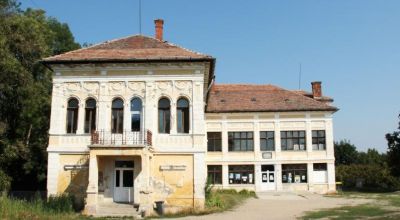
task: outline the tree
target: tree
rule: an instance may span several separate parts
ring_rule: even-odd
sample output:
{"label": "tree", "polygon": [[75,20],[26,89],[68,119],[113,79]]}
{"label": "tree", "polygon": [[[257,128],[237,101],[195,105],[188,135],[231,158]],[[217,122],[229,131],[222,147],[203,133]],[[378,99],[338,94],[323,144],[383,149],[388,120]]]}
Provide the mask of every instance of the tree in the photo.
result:
{"label": "tree", "polygon": [[357,161],[355,162],[359,164],[374,165],[372,164],[377,165],[384,166],[386,163],[386,155],[384,154],[379,153],[376,149],[368,149],[367,152],[358,152]]}
{"label": "tree", "polygon": [[3,172],[12,179],[11,188],[30,190],[44,189],[45,185],[47,158],[46,150],[48,138],[47,134],[49,125],[51,86],[51,72],[38,62],[43,58],[76,49],[80,47],[74,40],[67,24],[58,23],[57,19],[46,17],[44,10],[28,9],[24,11],[20,9],[20,5],[14,0],[0,0],[0,167]]}
{"label": "tree", "polygon": [[335,165],[347,165],[355,163],[357,161],[358,153],[355,146],[352,144],[347,140],[342,140],[339,142],[335,142],[334,145]]}
{"label": "tree", "polygon": [[[399,122],[398,131],[393,131],[395,132],[386,134],[386,138],[388,142],[388,149],[387,154],[388,160],[388,165],[391,170],[392,175],[399,177],[400,177],[400,120]],[[400,114],[398,115],[399,119],[400,119]]]}

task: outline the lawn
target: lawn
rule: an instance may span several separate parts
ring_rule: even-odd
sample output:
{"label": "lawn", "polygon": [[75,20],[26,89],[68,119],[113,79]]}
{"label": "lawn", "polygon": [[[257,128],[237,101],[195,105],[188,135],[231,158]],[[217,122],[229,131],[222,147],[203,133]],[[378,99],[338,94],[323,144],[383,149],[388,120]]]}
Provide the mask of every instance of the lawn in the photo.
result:
{"label": "lawn", "polygon": [[59,207],[53,206],[46,204],[43,200],[37,199],[32,201],[28,201],[17,199],[12,199],[5,196],[0,196],[0,219],[11,220],[17,219],[30,220],[39,220],[46,219],[50,220],[54,219],[63,220],[76,219],[80,219],[85,220],[90,218],[80,215],[73,211],[71,207]]}
{"label": "lawn", "polygon": [[[47,201],[36,199],[29,201],[18,199],[14,199],[4,196],[0,196],[0,219],[11,220],[17,219],[26,220],[51,220],[55,219],[60,220],[86,220],[92,219],[100,220],[108,218],[95,218],[82,215],[74,211],[72,204],[69,198],[64,196],[55,197]],[[203,215],[228,210],[240,204],[249,198],[255,198],[256,196],[254,192],[245,190],[238,192],[234,190],[214,190],[209,195],[206,201],[206,209],[199,211],[191,209],[183,211],[184,212],[173,214],[167,214],[161,217],[166,218],[171,218],[192,215]],[[153,219],[158,217],[149,217]],[[112,218],[115,219],[123,219],[121,218]]]}
{"label": "lawn", "polygon": [[336,195],[332,195],[332,197],[341,197],[357,199],[368,199],[372,201],[364,204],[353,206],[345,206],[336,208],[326,209],[308,212],[300,219],[365,219],[400,219],[400,192],[392,193],[371,193],[349,192],[341,192]]}
{"label": "lawn", "polygon": [[[187,216],[194,215],[205,215],[218,212],[222,212],[228,210],[230,210],[238,205],[239,205],[249,198],[257,198],[255,192],[246,190],[237,191],[233,189],[219,190],[213,190],[206,196],[205,209],[200,211],[191,209],[185,210],[181,212],[172,214],[165,214],[162,218],[174,218]],[[156,217],[149,217],[152,218],[158,218]]]}

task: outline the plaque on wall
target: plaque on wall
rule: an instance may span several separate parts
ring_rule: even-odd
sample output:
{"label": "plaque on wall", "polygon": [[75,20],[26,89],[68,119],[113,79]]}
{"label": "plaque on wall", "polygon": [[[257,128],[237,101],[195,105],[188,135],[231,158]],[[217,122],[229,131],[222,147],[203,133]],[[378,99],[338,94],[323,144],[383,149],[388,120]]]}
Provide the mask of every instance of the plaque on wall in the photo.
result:
{"label": "plaque on wall", "polygon": [[270,152],[263,152],[262,154],[262,158],[265,159],[272,159],[272,153]]}

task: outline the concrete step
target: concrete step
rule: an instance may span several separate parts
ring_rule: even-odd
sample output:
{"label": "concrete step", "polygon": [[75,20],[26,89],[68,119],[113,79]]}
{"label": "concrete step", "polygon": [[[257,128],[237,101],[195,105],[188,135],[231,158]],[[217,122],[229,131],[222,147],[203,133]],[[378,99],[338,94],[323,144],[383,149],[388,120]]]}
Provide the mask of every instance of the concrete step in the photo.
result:
{"label": "concrete step", "polygon": [[140,217],[140,214],[134,206],[133,204],[129,204],[109,203],[101,203],[97,205],[96,217],[104,217],[113,216],[118,217],[131,216],[136,218]]}

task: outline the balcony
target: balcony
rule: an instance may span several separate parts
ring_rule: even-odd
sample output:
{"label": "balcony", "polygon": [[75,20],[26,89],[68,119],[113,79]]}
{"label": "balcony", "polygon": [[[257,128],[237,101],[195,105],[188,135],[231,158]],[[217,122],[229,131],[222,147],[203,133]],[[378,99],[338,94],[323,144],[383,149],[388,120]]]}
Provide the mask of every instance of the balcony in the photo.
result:
{"label": "balcony", "polygon": [[116,146],[139,147],[144,147],[152,145],[152,132],[149,130],[136,132],[134,131],[126,131],[126,130],[121,133],[114,133],[110,131],[101,130],[99,131],[95,131],[91,133],[91,146],[102,146],[107,147],[112,146]]}

